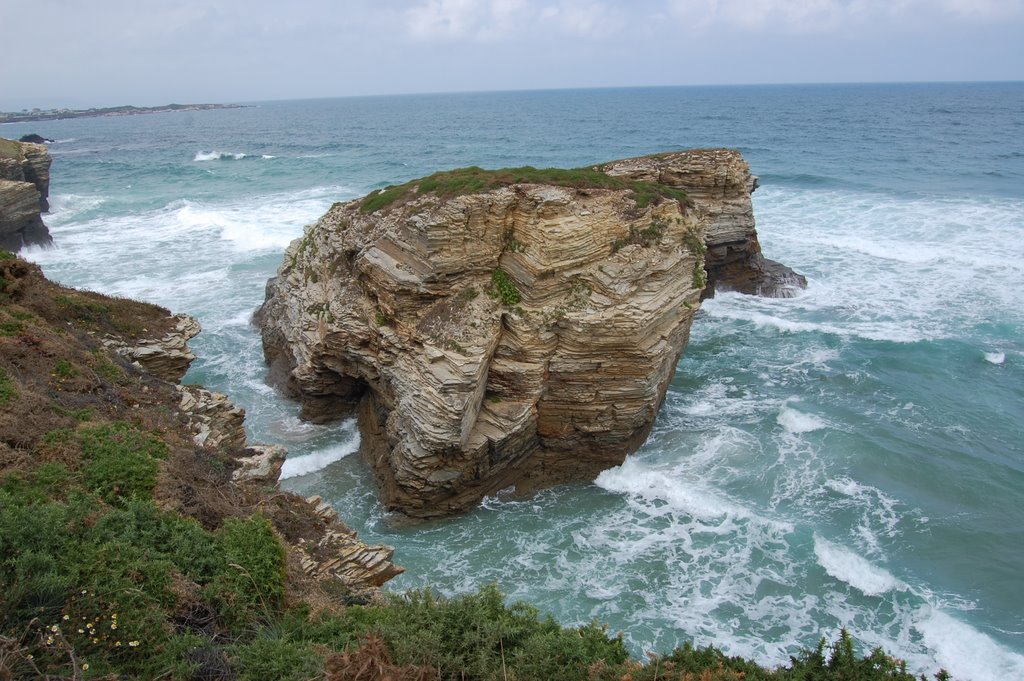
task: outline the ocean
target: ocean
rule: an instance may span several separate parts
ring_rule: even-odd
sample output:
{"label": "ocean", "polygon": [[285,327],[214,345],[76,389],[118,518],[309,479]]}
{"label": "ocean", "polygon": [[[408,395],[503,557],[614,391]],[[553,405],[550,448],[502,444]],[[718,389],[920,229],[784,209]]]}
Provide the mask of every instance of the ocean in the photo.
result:
{"label": "ocean", "polygon": [[[960,679],[1024,679],[1024,83],[685,87],[394,96],[256,103],[249,108],[6,125],[0,135],[15,138],[31,131],[54,139],[49,224],[57,247],[26,252],[52,279],[77,287],[148,300],[197,317],[205,330],[191,345],[199,357],[185,379],[228,394],[247,411],[251,439],[288,445],[284,487],[328,500],[365,540],[391,544],[407,572],[387,586],[395,591],[428,585],[451,595],[493,581],[511,598],[529,601],[567,625],[597,620],[624,634],[633,653],[669,650],[687,639],[773,665],[847,626],[865,649],[881,645],[920,672],[944,667]],[[753,203],[764,252],[808,276],[809,288],[794,299],[762,299],[726,293],[704,303],[651,437],[637,453],[592,481],[560,486],[521,500],[496,495],[465,516],[424,524],[400,524],[384,512],[358,449],[359,435],[351,421],[316,427],[297,420],[297,407],[267,387],[258,334],[249,321],[288,244],[334,202],[439,170],[468,165],[571,167],[672,149],[714,146],[739,148],[762,181]]]}

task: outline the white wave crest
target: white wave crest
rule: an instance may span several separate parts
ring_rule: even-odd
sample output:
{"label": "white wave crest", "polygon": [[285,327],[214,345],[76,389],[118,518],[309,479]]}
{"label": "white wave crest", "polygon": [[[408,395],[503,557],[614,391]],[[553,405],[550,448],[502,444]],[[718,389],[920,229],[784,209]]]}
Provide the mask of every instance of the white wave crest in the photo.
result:
{"label": "white wave crest", "polygon": [[244,153],[240,153],[222,152],[214,150],[212,151],[200,151],[195,154],[193,161],[198,162],[202,162],[218,160],[240,160],[246,158],[248,155]]}
{"label": "white wave crest", "polygon": [[994,351],[996,352],[986,352],[984,355],[985,360],[990,363],[996,365],[1002,365],[1005,361],[1005,352]]}
{"label": "white wave crest", "polygon": [[816,431],[827,427],[827,423],[821,419],[813,415],[798,411],[788,406],[788,402],[782,406],[776,420],[787,432],[794,434],[799,434]]}
{"label": "white wave crest", "polygon": [[983,633],[939,610],[925,610],[913,626],[922,634],[925,645],[935,652],[935,660],[955,678],[976,681],[992,681],[1024,678],[1024,656],[1007,649]]}
{"label": "white wave crest", "polygon": [[826,540],[815,534],[814,539],[814,551],[818,562],[830,576],[855,588],[868,596],[877,596],[893,590],[905,590],[908,586],[887,571],[872,564],[864,558],[849,550]]}
{"label": "white wave crest", "polygon": [[664,502],[666,511],[682,512],[703,522],[718,522],[730,519],[750,519],[752,513],[708,488],[700,488],[665,472],[647,467],[633,458],[628,458],[622,465],[603,471],[595,480],[596,485],[606,490],[651,502]]}
{"label": "white wave crest", "polygon": [[359,434],[355,433],[354,437],[346,442],[326,447],[307,454],[294,457],[289,456],[283,465],[280,476],[281,480],[306,475],[318,471],[358,451],[360,443]]}

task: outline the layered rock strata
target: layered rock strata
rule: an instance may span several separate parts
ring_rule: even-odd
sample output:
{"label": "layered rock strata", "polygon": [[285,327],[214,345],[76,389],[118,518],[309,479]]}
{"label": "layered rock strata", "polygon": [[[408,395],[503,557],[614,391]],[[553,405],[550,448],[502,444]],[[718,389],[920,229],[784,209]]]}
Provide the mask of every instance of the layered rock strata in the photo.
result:
{"label": "layered rock strata", "polygon": [[613,162],[601,167],[609,175],[659,183],[685,190],[702,216],[705,227],[707,285],[704,294],[705,298],[713,296],[716,289],[733,290],[748,294],[770,297],[791,297],[807,285],[806,279],[788,267],[763,256],[757,236],[750,194],[758,188],[758,178],[751,174],[748,165],[737,151],[724,149],[707,149],[674,154],[649,156]]}
{"label": "layered rock strata", "polygon": [[11,251],[17,251],[25,245],[43,245],[51,243],[49,232],[42,220],[41,213],[48,211],[49,173],[51,158],[45,145],[0,139],[0,248]]}
{"label": "layered rock strata", "polygon": [[454,171],[343,204],[337,204],[288,249],[277,277],[268,283],[267,300],[257,313],[272,380],[302,402],[304,418],[324,421],[358,411],[365,450],[389,507],[420,518],[465,511],[482,497],[512,484],[521,489],[589,475],[619,462],[646,439],[688,336],[692,319],[708,284],[704,259],[709,247],[725,264],[720,285],[745,261],[751,270],[759,257],[749,195],[755,183],[739,154],[721,149],[661,155],[612,163],[537,184],[509,172]]}

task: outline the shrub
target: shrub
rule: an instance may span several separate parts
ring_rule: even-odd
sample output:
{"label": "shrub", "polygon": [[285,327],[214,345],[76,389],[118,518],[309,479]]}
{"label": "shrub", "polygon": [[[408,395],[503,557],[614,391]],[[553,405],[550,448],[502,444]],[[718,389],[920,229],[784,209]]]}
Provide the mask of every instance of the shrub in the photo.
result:
{"label": "shrub", "polygon": [[586,667],[600,660],[617,665],[629,657],[620,638],[609,639],[602,628],[591,625],[579,628],[562,628],[550,617],[541,617],[536,608],[524,603],[505,604],[503,596],[495,585],[487,585],[477,592],[449,599],[437,596],[429,590],[407,592],[404,596],[392,596],[387,606],[371,612],[376,620],[372,628],[387,644],[395,664],[436,668],[441,679],[501,679],[506,674],[511,678],[531,678],[586,679]]}
{"label": "shrub", "polygon": [[0,367],[0,407],[4,407],[13,402],[18,398],[18,392],[15,386],[14,380],[9,376],[4,368]]}
{"label": "shrub", "polygon": [[285,553],[268,520],[259,514],[246,519],[228,519],[217,533],[217,541],[224,560],[205,591],[215,604],[225,625],[237,631],[251,624],[268,621],[281,607],[284,595],[284,577]]}
{"label": "shrub", "polygon": [[501,303],[507,306],[513,306],[518,304],[521,300],[521,295],[511,278],[503,269],[499,267],[492,272],[491,282],[491,286],[488,290],[488,294],[495,298],[499,299]]}
{"label": "shrub", "polygon": [[236,668],[238,681],[263,681],[271,679],[283,681],[307,681],[311,679],[322,678],[324,671],[323,655],[319,654],[306,642],[261,636],[248,643],[235,646]]}
{"label": "shrub", "polygon": [[109,425],[81,429],[77,436],[86,462],[82,469],[84,485],[109,503],[115,504],[135,497],[148,499],[155,485],[159,468],[157,461],[167,457],[167,446],[157,437],[140,431],[129,424],[117,422]]}

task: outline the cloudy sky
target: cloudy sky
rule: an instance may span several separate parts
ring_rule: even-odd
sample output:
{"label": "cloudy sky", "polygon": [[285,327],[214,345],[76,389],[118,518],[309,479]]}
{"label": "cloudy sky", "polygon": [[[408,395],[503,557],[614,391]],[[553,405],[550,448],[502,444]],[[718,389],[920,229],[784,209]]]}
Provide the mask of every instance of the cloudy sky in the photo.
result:
{"label": "cloudy sky", "polygon": [[828,82],[1000,80],[1024,80],[1024,0],[291,0],[4,0],[0,5],[4,55],[0,69],[0,110],[58,106],[151,105],[171,102],[240,101],[398,93],[648,85]]}

